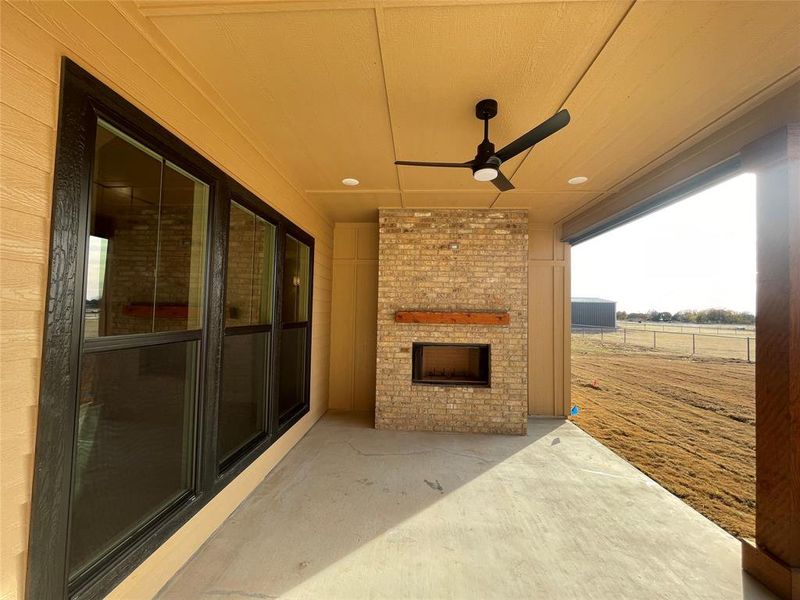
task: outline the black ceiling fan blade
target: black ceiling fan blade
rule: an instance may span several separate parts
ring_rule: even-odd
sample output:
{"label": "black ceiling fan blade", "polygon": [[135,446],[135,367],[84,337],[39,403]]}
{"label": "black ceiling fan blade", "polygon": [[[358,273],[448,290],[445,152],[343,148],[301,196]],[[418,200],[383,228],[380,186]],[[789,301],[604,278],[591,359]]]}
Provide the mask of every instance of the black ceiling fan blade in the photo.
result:
{"label": "black ceiling fan blade", "polygon": [[436,167],[457,168],[472,168],[472,162],[457,163],[437,162],[402,161],[395,161],[395,165],[408,166]]}
{"label": "black ceiling fan blade", "polygon": [[494,154],[504,162],[505,162],[555,133],[567,125],[570,120],[569,112],[565,109],[563,109],[528,132],[507,145]]}
{"label": "black ceiling fan blade", "polygon": [[495,179],[491,180],[494,185],[502,192],[511,190],[516,188],[515,187],[508,178],[505,177],[503,173],[498,170],[498,174]]}

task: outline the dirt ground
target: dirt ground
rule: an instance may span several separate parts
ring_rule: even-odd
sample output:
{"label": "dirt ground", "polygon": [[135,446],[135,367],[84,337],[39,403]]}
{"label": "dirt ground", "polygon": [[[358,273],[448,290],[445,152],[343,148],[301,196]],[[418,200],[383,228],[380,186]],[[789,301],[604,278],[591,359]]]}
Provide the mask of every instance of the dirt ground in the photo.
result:
{"label": "dirt ground", "polygon": [[571,418],[577,425],[734,536],[755,537],[755,443],[754,364],[729,359],[695,358],[645,349],[606,344],[573,336],[572,355],[572,403],[580,408],[580,414]]}

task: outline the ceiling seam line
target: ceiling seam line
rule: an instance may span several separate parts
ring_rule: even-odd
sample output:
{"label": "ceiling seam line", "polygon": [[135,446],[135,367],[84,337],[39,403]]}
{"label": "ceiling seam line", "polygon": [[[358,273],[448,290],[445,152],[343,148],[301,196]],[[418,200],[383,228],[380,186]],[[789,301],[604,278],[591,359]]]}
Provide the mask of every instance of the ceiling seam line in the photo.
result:
{"label": "ceiling seam line", "polygon": [[[152,18],[200,17],[207,16],[301,12],[332,11],[361,10],[369,7],[370,3],[360,4],[359,0],[323,1],[306,5],[302,0],[297,0],[293,2],[278,1],[271,3],[256,4],[249,2],[237,2],[226,5],[221,3],[202,5],[176,2],[171,5],[155,6],[142,5],[137,7],[144,17]],[[410,7],[459,7],[465,5],[463,0],[418,0]],[[477,2],[476,4],[503,6],[510,6],[530,3],[531,0],[503,0],[498,2]],[[408,0],[384,0],[381,5],[390,8],[409,8]],[[225,5],[225,9],[215,7]]]}
{"label": "ceiling seam line", "polygon": [[[384,20],[383,19],[383,8],[377,1],[373,5],[373,10],[375,21],[379,55],[381,64],[381,68],[386,104],[390,133],[392,140],[392,145],[395,161],[397,160],[397,147],[394,122],[392,116],[392,111],[387,73],[386,63],[384,58],[383,37]],[[405,203],[404,194],[398,167],[394,165],[397,186],[400,196],[400,200],[401,208],[405,208]]]}
{"label": "ceiling seam line", "polygon": [[[700,134],[704,131],[773,87],[779,84],[796,73],[800,73],[800,67],[796,67],[753,94],[712,121],[685,138],[629,175],[618,181],[607,190],[594,197],[559,220],[562,224],[599,202],[605,197],[610,197],[622,190],[628,181],[630,185],[635,182],[630,180],[646,169]],[[660,166],[658,164],[649,171],[645,171],[644,175]],[[695,143],[700,143],[706,136]],[[666,164],[670,159],[661,164]]]}
{"label": "ceiling seam line", "polygon": [[[202,81],[218,98],[219,102],[208,95],[196,81],[194,76],[189,73],[167,52],[132,17],[128,10],[119,5],[118,0],[112,0],[111,4],[114,8],[145,40],[150,46],[166,60],[189,85],[199,92],[206,102],[210,104],[237,133],[243,137],[260,158],[272,168],[278,176],[282,180],[304,200],[308,206],[325,223],[332,227],[334,223],[327,216],[307,195],[294,181],[285,174],[284,167],[280,166],[272,151],[253,141],[243,128],[247,121],[197,69],[186,56],[169,42],[168,51],[177,52]],[[157,29],[157,28],[134,4],[133,8],[143,20]],[[198,116],[181,101],[175,98],[188,112],[201,121]],[[241,125],[237,124],[230,114],[234,115]],[[210,158],[215,164],[218,162]]]}
{"label": "ceiling seam line", "polygon": [[[561,110],[597,61],[633,8],[636,4],[637,0],[633,0],[618,22],[614,27],[595,55],[584,70],[571,89],[569,90],[564,99],[560,104],[558,110]],[[533,148],[529,148],[525,154],[517,167],[508,179],[511,180],[522,167],[532,152]],[[490,204],[490,208],[494,208],[495,204],[501,198],[501,193],[498,193],[494,201]]]}

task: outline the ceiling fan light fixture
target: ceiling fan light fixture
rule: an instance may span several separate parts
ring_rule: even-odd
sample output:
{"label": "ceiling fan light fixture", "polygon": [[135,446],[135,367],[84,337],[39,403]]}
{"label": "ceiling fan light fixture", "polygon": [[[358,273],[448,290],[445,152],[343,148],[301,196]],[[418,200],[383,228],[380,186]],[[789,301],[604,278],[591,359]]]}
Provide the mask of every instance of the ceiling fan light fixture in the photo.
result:
{"label": "ceiling fan light fixture", "polygon": [[493,167],[486,167],[486,166],[475,170],[473,175],[475,180],[480,181],[491,181],[498,177],[498,170]]}
{"label": "ceiling fan light fixture", "polygon": [[518,138],[497,151],[489,136],[489,121],[497,115],[497,101],[493,99],[483,99],[476,104],[476,117],[483,122],[483,139],[478,145],[474,159],[463,162],[395,161],[395,165],[402,166],[471,169],[475,180],[482,182],[491,182],[501,193],[515,189],[511,181],[499,170],[500,166],[515,157],[529,150],[567,125],[570,120],[569,111],[563,109]]}

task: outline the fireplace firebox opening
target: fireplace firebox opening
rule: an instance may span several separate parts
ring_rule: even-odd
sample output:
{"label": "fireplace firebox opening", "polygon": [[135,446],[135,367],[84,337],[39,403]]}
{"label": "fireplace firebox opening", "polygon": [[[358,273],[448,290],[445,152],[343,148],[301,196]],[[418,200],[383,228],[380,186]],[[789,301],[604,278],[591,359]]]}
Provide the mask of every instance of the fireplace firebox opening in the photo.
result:
{"label": "fireplace firebox opening", "polygon": [[471,386],[490,387],[490,344],[462,344],[418,343],[414,342],[412,352],[412,383],[430,385]]}

